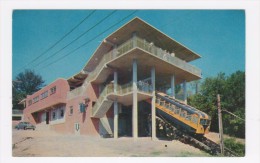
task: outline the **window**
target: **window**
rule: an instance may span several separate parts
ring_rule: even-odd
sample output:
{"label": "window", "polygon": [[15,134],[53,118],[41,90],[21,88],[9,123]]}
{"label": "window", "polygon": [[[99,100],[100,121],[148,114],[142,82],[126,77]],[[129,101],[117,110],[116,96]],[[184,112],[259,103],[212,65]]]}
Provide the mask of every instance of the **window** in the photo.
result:
{"label": "window", "polygon": [[45,92],[41,94],[41,99],[43,99],[47,97],[48,97],[48,91],[45,91]]}
{"label": "window", "polygon": [[74,114],[73,113],[73,106],[70,106],[70,115]]}
{"label": "window", "polygon": [[37,96],[33,98],[33,103],[35,103],[39,101],[39,96]]}
{"label": "window", "polygon": [[92,103],[92,109],[96,103],[94,100]]}
{"label": "window", "polygon": [[56,118],[56,114],[55,110],[52,114],[52,119],[55,119]]}
{"label": "window", "polygon": [[191,121],[196,124],[198,123],[198,117],[192,116],[192,117]]}
{"label": "window", "polygon": [[51,110],[51,120],[52,122],[50,123],[63,123],[65,119],[65,113],[66,115],[65,109],[65,105],[61,105],[63,106],[59,106],[52,109],[54,110]]}
{"label": "window", "polygon": [[45,112],[42,112],[41,117],[41,122],[45,122],[46,120],[46,114],[49,114]]}
{"label": "window", "polygon": [[54,94],[56,91],[56,86],[52,87],[50,90],[50,94]]}
{"label": "window", "polygon": [[177,114],[181,113],[180,112],[180,109],[176,108],[175,110],[174,108],[174,113]]}
{"label": "window", "polygon": [[180,114],[181,117],[186,117],[186,111],[182,111]]}
{"label": "window", "polygon": [[200,122],[201,125],[209,125],[210,124],[210,120],[205,119],[201,119]]}
{"label": "window", "polygon": [[80,113],[86,112],[85,111],[85,109],[86,105],[82,103],[80,103],[79,106]]}
{"label": "window", "polygon": [[32,103],[32,100],[29,100],[28,103],[29,107]]}
{"label": "window", "polygon": [[60,111],[60,118],[63,118],[64,116],[64,110],[62,108]]}
{"label": "window", "polygon": [[188,115],[184,118],[188,121],[191,121],[191,115]]}

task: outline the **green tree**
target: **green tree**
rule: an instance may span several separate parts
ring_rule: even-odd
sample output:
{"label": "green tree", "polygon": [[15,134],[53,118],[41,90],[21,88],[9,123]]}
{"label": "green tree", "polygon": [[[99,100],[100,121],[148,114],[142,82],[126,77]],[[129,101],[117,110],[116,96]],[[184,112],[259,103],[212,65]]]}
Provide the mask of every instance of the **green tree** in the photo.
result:
{"label": "green tree", "polygon": [[13,84],[12,91],[12,95],[13,109],[21,109],[23,108],[22,105],[17,104],[28,95],[30,95],[41,89],[44,85],[44,81],[41,76],[37,74],[32,70],[26,70],[23,72],[18,74],[12,84]]}
{"label": "green tree", "polygon": [[[220,73],[215,77],[206,78],[201,85],[200,92],[188,98],[188,103],[193,106],[205,112],[211,116],[212,120],[211,127],[211,131],[218,132],[218,125],[217,102],[217,94],[221,94],[221,106],[223,110],[229,111],[243,118],[245,117],[245,73],[241,71],[237,71],[229,76],[227,78],[224,73]],[[245,137],[245,126],[244,122],[223,111],[223,117],[224,133],[234,136],[241,137]]]}
{"label": "green tree", "polygon": [[[241,71],[237,71],[229,76],[226,80],[225,87],[225,94],[223,94],[223,98],[225,102],[225,106],[222,107],[223,109],[233,113],[243,119],[245,119],[245,73]],[[245,122],[229,114],[224,112],[223,115],[223,124],[224,124],[231,127],[224,128],[224,132],[227,133],[232,136],[245,137]]]}

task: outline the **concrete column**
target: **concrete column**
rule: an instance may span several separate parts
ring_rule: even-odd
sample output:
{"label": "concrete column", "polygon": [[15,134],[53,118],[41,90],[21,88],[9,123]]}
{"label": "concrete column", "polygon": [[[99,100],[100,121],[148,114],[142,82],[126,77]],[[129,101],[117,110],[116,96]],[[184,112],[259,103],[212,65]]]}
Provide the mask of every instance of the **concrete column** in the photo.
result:
{"label": "concrete column", "polygon": [[[118,103],[116,99],[114,102],[114,138],[118,138]],[[114,71],[114,93],[117,94],[117,89],[118,79],[118,75],[117,71]]]}
{"label": "concrete column", "polygon": [[186,105],[187,103],[187,87],[186,80],[184,80],[183,85],[184,101]]}
{"label": "concrete column", "polygon": [[152,140],[155,140],[156,138],[156,117],[155,102],[156,99],[155,94],[155,89],[156,91],[155,86],[155,70],[154,66],[151,70],[151,76],[152,92],[152,98],[151,107],[152,105],[151,111],[152,115],[151,113],[152,129]]}
{"label": "concrete column", "polygon": [[175,100],[175,77],[173,74],[171,77],[171,95]]}
{"label": "concrete column", "polygon": [[117,71],[114,71],[114,93],[117,93],[118,79],[118,75]]}
{"label": "concrete column", "polygon": [[133,61],[133,103],[132,118],[133,128],[132,133],[134,138],[137,138],[138,136],[138,112],[137,108],[138,109],[137,92],[137,61],[135,58]]}

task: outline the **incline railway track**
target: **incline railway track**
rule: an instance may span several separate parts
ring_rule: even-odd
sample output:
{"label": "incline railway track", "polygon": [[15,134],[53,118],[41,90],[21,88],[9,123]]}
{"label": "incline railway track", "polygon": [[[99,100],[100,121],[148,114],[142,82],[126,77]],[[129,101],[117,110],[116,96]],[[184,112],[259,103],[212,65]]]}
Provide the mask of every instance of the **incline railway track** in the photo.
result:
{"label": "incline railway track", "polygon": [[[190,135],[179,129],[174,126],[166,120],[161,116],[159,118],[157,115],[156,120],[157,128],[161,133],[162,131],[165,133],[163,133],[168,139],[173,140],[177,140],[183,143],[191,145],[212,155],[217,155],[215,156],[221,155],[219,144],[218,144],[207,138],[203,136],[204,137],[197,137]],[[225,148],[224,152],[224,156],[236,157],[240,155],[238,155],[229,149],[227,148]],[[159,130],[161,129],[163,129],[163,130]]]}

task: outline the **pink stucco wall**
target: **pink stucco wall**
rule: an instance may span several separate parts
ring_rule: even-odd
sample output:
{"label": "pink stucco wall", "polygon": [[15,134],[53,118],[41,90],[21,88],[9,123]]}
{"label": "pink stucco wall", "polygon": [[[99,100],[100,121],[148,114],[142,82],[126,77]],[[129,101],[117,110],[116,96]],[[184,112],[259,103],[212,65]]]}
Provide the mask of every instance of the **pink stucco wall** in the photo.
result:
{"label": "pink stucco wall", "polygon": [[[69,90],[70,89],[67,80],[63,79],[57,79],[57,80],[45,87],[33,94],[34,95],[27,96],[26,101],[26,107],[24,110],[24,117],[25,121],[29,121],[35,124],[37,123],[37,117],[33,117],[32,114],[33,113],[38,112],[42,110],[48,109],[48,108],[57,104],[63,103],[66,104],[67,94],[67,93]],[[37,96],[39,97],[39,101],[30,105],[29,104],[29,100],[33,100],[34,96],[35,97]],[[48,91],[48,96],[42,100],[40,95],[46,91]],[[50,93],[50,89],[56,86],[56,92],[53,94]]]}
{"label": "pink stucco wall", "polygon": [[[78,123],[80,127],[80,134],[88,135],[92,135],[99,136],[99,119],[91,117],[92,113],[92,102],[97,100],[98,92],[98,86],[93,84],[88,84],[82,94],[71,99],[67,99],[67,94],[70,90],[67,80],[63,79],[57,79],[57,80],[32,95],[26,97],[27,106],[24,111],[24,117],[25,121],[28,121],[34,124],[39,124],[41,119],[41,115],[45,113],[46,110],[50,111],[55,107],[60,105],[64,105],[65,107],[64,117],[64,121],[53,124],[49,124],[50,128],[58,132],[65,133],[71,133],[71,134],[75,133],[75,123]],[[81,103],[85,103],[86,98],[90,99],[87,107],[86,108],[86,112],[82,113],[80,112],[79,105]],[[39,95],[39,101],[28,106],[29,100],[33,99],[33,98]],[[45,99],[40,99],[42,93],[48,90],[48,97],[44,98]],[[56,85],[56,92],[51,95],[49,90],[54,87]],[[73,107],[73,114],[70,114],[70,108]]]}
{"label": "pink stucco wall", "polygon": [[[98,136],[99,134],[99,119],[91,117],[92,113],[91,111],[92,109],[92,101],[96,101],[97,97],[96,93],[98,92],[98,87],[94,85],[90,84],[85,88],[83,95],[74,98],[67,101],[67,104],[65,114],[65,123],[62,124],[52,125],[51,128],[57,131],[65,133],[74,133],[75,131],[75,123],[78,123],[80,127],[80,134],[87,135],[93,135]],[[86,107],[86,112],[82,113],[80,112],[79,105],[81,103],[85,103],[85,98],[89,98],[90,100],[88,104],[88,107]],[[70,109],[71,105],[73,108],[73,114],[70,114]]]}

